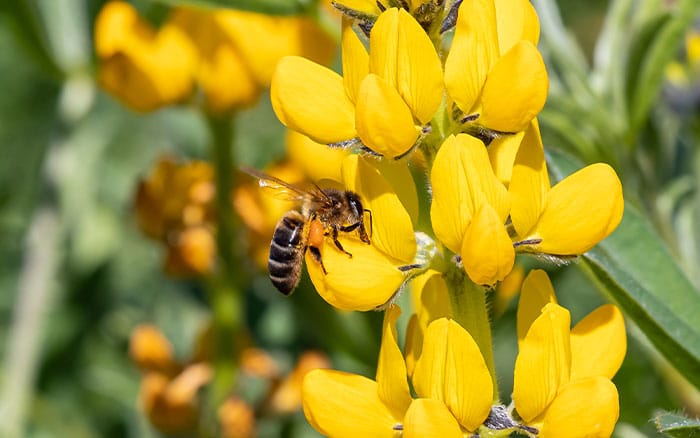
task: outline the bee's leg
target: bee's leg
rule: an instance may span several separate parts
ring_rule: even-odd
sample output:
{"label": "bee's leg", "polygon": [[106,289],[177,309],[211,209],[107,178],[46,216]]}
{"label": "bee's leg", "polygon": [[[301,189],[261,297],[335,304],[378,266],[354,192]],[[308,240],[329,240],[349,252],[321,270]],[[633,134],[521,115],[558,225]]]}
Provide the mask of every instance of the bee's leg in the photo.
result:
{"label": "bee's leg", "polygon": [[314,246],[309,246],[308,249],[316,262],[319,263],[324,274],[326,276],[327,272],[323,263],[320,251],[320,249]]}
{"label": "bee's leg", "polygon": [[334,243],[338,249],[346,254],[351,258],[352,258],[352,254],[344,249],[341,243],[339,242],[338,237],[339,230],[342,229],[335,226],[333,226],[332,229],[332,239]]}
{"label": "bee's leg", "polygon": [[350,232],[358,229],[359,236],[362,242],[367,243],[365,244],[370,244],[370,241],[362,221],[359,221],[355,223],[347,226],[341,226],[338,230],[345,232]]}

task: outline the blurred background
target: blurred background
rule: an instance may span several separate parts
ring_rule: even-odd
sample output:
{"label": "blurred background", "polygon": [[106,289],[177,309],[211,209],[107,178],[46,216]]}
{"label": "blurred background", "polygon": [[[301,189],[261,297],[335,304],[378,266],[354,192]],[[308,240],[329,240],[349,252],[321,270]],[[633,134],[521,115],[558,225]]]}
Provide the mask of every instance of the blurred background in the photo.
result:
{"label": "blurred background", "polygon": [[[144,374],[130,352],[130,338],[135,328],[147,322],[159,328],[171,344],[177,362],[190,362],[210,317],[205,281],[166,269],[167,249],[144,231],[135,212],[139,183],[149,176],[163,156],[179,162],[208,159],[211,140],[206,118],[192,106],[178,105],[143,114],[128,109],[98,87],[93,32],[96,16],[106,2],[96,0],[24,0],[0,6],[0,317],[0,436],[145,437],[161,435],[142,411],[140,391]],[[336,313],[316,295],[306,275],[292,298],[281,297],[268,281],[266,271],[249,262],[232,275],[244,278],[244,313],[252,344],[264,350],[272,364],[274,377],[254,372],[239,381],[239,393],[255,410],[257,436],[315,436],[295,403],[289,410],[260,408],[307,351],[323,352],[334,368],[373,375],[379,346],[381,313]],[[615,381],[620,392],[621,414],[616,436],[654,436],[653,414],[658,410],[698,409],[697,393],[687,389],[643,337],[630,328],[628,355]],[[238,113],[234,130],[235,162],[261,169],[285,156],[285,130],[273,114],[266,91],[255,105]],[[604,0],[558,0],[564,26],[578,42],[590,61],[609,5]],[[505,299],[495,317],[494,339],[502,397],[509,398],[515,354],[515,302]],[[561,302],[571,310],[574,322],[605,301],[580,271],[571,268],[558,273],[550,267]],[[161,21],[169,9],[165,3],[143,0],[132,2],[153,24]],[[697,101],[683,108],[697,119]],[[683,60],[684,46],[677,46],[678,59]],[[658,100],[657,105],[668,106],[668,100]]]}

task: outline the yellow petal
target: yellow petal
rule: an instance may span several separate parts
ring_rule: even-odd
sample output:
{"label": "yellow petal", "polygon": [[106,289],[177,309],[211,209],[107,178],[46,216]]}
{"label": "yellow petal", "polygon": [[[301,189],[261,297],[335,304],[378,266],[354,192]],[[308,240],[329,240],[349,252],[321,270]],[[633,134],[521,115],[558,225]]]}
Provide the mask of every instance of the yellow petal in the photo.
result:
{"label": "yellow petal", "polygon": [[342,179],[341,168],[342,162],[349,152],[347,150],[336,148],[331,148],[325,145],[315,142],[308,137],[295,131],[289,130],[287,132],[285,143],[287,154],[291,162],[305,174],[311,180],[317,182],[324,180],[328,180],[342,183]]}
{"label": "yellow petal", "polygon": [[406,413],[404,421],[403,438],[410,438],[439,437],[444,438],[461,438],[463,435],[459,425],[455,418],[441,401],[427,398],[414,400]]}
{"label": "yellow petal", "polygon": [[436,155],[431,173],[433,200],[431,207],[431,220],[436,235],[445,246],[455,253],[460,253],[465,232],[478,208],[486,202],[492,205],[504,223],[510,208],[506,190],[493,173],[485,147],[482,142],[468,135],[461,134],[455,137],[451,136],[446,139]]}
{"label": "yellow petal", "polygon": [[513,267],[515,259],[515,253],[513,245],[505,229],[503,222],[490,204],[483,204],[479,209],[467,229],[464,238],[461,249],[462,263],[470,279],[475,283],[481,285],[492,285],[504,279],[506,275],[510,273]]}
{"label": "yellow petal", "polygon": [[525,422],[529,422],[540,415],[554,399],[561,387],[569,381],[571,355],[569,337],[570,317],[568,311],[560,306],[550,303],[545,306],[540,316],[535,320],[527,334],[520,344],[520,350],[515,362],[513,398],[517,412]]}
{"label": "yellow petal", "polygon": [[402,353],[398,345],[398,337],[396,327],[396,322],[401,313],[401,309],[397,306],[391,306],[386,311],[384,317],[381,347],[377,367],[376,380],[378,387],[378,396],[390,410],[395,418],[402,418],[411,403],[411,397],[408,385],[406,367]]}
{"label": "yellow petal", "polygon": [[571,381],[587,377],[602,376],[611,379],[620,368],[626,352],[626,334],[623,316],[617,307],[611,304],[607,304],[598,308],[583,319],[571,330],[571,344],[572,360]]}
{"label": "yellow petal", "polygon": [[415,313],[409,321],[406,338],[406,361],[410,376],[412,376],[415,362],[421,355],[425,330],[432,321],[439,318],[452,316],[450,301],[446,284],[440,272],[432,269],[416,277],[411,284],[411,293],[413,308]]}
{"label": "yellow petal", "polygon": [[405,362],[408,376],[412,378],[415,367],[415,363],[422,353],[422,346],[424,334],[424,330],[418,323],[418,318],[416,314],[413,314],[410,318],[407,325],[404,348],[405,354]]}
{"label": "yellow petal", "polygon": [[402,9],[390,9],[379,17],[372,30],[370,41],[370,71],[380,76],[391,86],[397,90],[416,118],[423,124],[427,123],[432,117],[441,101],[443,87],[441,62],[430,39],[424,30],[408,12]]}
{"label": "yellow petal", "polygon": [[494,0],[498,27],[498,34],[500,53],[502,55],[508,51],[511,47],[521,40],[525,40],[529,41],[535,45],[538,43],[540,30],[538,17],[534,8],[528,0]]}
{"label": "yellow petal", "polygon": [[523,283],[517,311],[517,330],[518,340],[521,341],[525,338],[531,325],[541,314],[543,308],[549,303],[557,303],[554,290],[546,271],[537,269],[530,272]]}
{"label": "yellow petal", "polygon": [[538,436],[542,438],[607,438],[611,436],[619,415],[619,401],[617,389],[610,380],[602,377],[593,377],[571,383],[563,387],[547,411],[544,419],[544,423]]}
{"label": "yellow petal", "polygon": [[307,270],[317,292],[330,304],[339,309],[364,311],[371,310],[384,305],[393,295],[405,280],[405,274],[397,268],[407,263],[397,262],[380,251],[373,245],[368,245],[354,237],[341,236],[339,240],[346,251],[350,252],[354,256],[350,257],[339,250],[330,239],[326,239],[321,248],[322,259],[328,274],[323,273],[320,266],[308,251],[305,258]]}
{"label": "yellow petal", "polygon": [[360,195],[365,209],[371,211],[371,217],[372,227],[370,237],[373,247],[387,255],[391,259],[404,265],[412,262],[416,251],[416,244],[411,219],[397,195],[378,169],[371,165],[368,160],[357,155],[349,155],[343,163],[342,172],[345,184],[348,189]]}
{"label": "yellow petal", "polygon": [[399,9],[395,8],[390,8],[381,14],[376,21],[372,29],[370,40],[369,71],[379,76],[392,88],[397,89],[397,69],[401,67],[397,63],[399,48],[398,41],[399,27]]}
{"label": "yellow petal", "polygon": [[490,410],[493,390],[491,378],[478,346],[468,332],[452,320],[441,318],[432,322],[427,329],[422,353],[416,364],[413,379],[414,388],[419,396],[441,400],[449,409],[463,427],[470,431],[476,430],[486,418]]}
{"label": "yellow petal", "polygon": [[369,72],[369,56],[364,46],[352,28],[350,20],[343,19],[342,35],[341,39],[342,55],[342,64],[343,78],[346,94],[352,102],[356,102],[360,84],[362,80]]}
{"label": "yellow petal", "polygon": [[479,123],[487,128],[503,132],[517,132],[525,129],[531,121],[543,107],[548,93],[548,77],[542,57],[536,47],[528,41],[520,41],[499,59],[489,73],[483,88],[481,99],[482,107],[482,112]]}
{"label": "yellow petal", "polygon": [[154,37],[154,32],[147,22],[140,18],[135,8],[130,4],[124,1],[112,1],[105,4],[96,18],[95,27],[94,43],[97,55],[101,58],[110,57],[130,44],[132,39],[139,36],[143,38],[150,39]]}
{"label": "yellow petal", "polygon": [[414,228],[418,225],[419,205],[418,196],[415,182],[408,166],[407,160],[373,160],[369,162],[378,169],[381,174],[391,186],[409,215],[413,224]]}
{"label": "yellow petal", "polygon": [[524,269],[520,264],[515,264],[513,270],[497,285],[493,302],[494,316],[496,319],[503,315],[515,295],[520,291],[525,275]]}
{"label": "yellow petal", "polygon": [[488,147],[488,152],[491,165],[498,179],[507,187],[510,183],[511,178],[516,156],[525,133],[521,132],[512,135],[503,135],[493,140]]}
{"label": "yellow petal", "polygon": [[355,122],[358,134],[363,143],[374,151],[388,157],[396,157],[404,154],[413,146],[419,134],[419,130],[415,127],[410,110],[396,90],[380,77],[374,74],[369,74],[363,80],[360,86],[356,104],[356,117]]}
{"label": "yellow petal", "polygon": [[527,236],[540,218],[550,186],[542,142],[539,130],[537,119],[533,120],[526,132],[515,159],[509,192],[512,205],[510,214],[512,223],[519,236]]}
{"label": "yellow petal", "polygon": [[355,121],[355,113],[354,106],[345,93],[342,78],[335,72],[301,57],[290,56],[280,59],[272,79],[271,98],[273,108],[277,116],[284,125],[308,136],[317,142],[325,144],[346,140],[357,136],[354,125]]}
{"label": "yellow petal", "polygon": [[317,369],[307,373],[304,379],[302,389],[303,410],[308,421],[315,429],[326,436],[339,437],[346,437],[371,436],[392,438],[394,436],[393,427],[400,422],[395,419],[377,395],[377,383],[362,376],[337,371]]}
{"label": "yellow petal", "polygon": [[218,24],[246,60],[250,69],[260,86],[269,86],[276,65],[282,57],[293,55],[301,56],[317,63],[328,64],[331,60],[335,51],[335,43],[332,38],[311,19],[304,17],[275,17],[265,14],[227,9],[220,9],[212,12]]}
{"label": "yellow petal", "polygon": [[584,253],[606,237],[616,228],[622,217],[624,205],[621,183],[613,169],[608,164],[596,163],[576,172],[555,185],[548,193],[543,211],[535,228],[528,237],[542,239],[541,244],[533,246],[536,251],[552,254],[571,255]]}
{"label": "yellow petal", "polygon": [[496,14],[493,0],[464,0],[460,7],[453,41],[445,65],[444,83],[450,96],[461,110],[468,114],[472,111],[481,94],[487,75],[495,63],[499,55],[498,38],[496,31]]}

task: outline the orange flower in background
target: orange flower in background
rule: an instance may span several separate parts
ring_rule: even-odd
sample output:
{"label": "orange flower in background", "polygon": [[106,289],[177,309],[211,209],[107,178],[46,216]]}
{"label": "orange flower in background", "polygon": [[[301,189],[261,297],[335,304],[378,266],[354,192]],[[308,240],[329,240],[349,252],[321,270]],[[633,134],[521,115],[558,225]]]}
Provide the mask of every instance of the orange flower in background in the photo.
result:
{"label": "orange flower in background", "polygon": [[162,158],[147,177],[139,183],[136,194],[135,207],[137,220],[141,229],[151,238],[163,243],[167,250],[165,266],[166,271],[174,275],[205,275],[211,272],[214,265],[216,250],[214,234],[214,218],[213,203],[215,192],[213,181],[213,170],[208,163],[200,161],[178,163],[170,158]]}

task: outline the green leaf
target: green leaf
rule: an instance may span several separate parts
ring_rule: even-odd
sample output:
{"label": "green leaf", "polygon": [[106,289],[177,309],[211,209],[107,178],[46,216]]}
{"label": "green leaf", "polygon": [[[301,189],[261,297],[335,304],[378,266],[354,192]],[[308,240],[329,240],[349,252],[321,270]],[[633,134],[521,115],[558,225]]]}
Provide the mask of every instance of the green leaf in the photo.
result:
{"label": "green leaf", "polygon": [[658,430],[663,433],[671,437],[684,438],[700,437],[700,420],[688,418],[682,415],[668,412],[663,412],[655,417],[654,421]]}
{"label": "green leaf", "polygon": [[172,6],[192,6],[214,8],[225,8],[250,11],[272,15],[299,15],[304,13],[309,10],[309,6],[316,2],[309,0],[156,0]]}
{"label": "green leaf", "polygon": [[[634,87],[630,108],[631,133],[634,137],[648,117],[651,109],[660,91],[663,81],[665,68],[675,55],[680,44],[695,15],[695,8],[692,1],[680,2],[677,13],[667,22],[662,16],[656,20],[652,20],[647,29],[653,39],[649,42],[640,46],[644,51],[645,55],[639,65],[638,79],[631,83]],[[632,70],[636,70],[632,65]]]}
{"label": "green leaf", "polygon": [[[597,285],[624,311],[626,317],[634,321],[652,343],[680,373],[694,385],[700,388],[700,327],[698,317],[700,313],[700,292],[695,289],[658,234],[652,227],[641,212],[628,202],[625,206],[624,216],[620,225],[609,237],[583,256],[579,266],[592,276]],[[569,175],[577,165],[562,154],[549,153],[552,169]]]}

